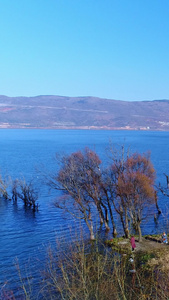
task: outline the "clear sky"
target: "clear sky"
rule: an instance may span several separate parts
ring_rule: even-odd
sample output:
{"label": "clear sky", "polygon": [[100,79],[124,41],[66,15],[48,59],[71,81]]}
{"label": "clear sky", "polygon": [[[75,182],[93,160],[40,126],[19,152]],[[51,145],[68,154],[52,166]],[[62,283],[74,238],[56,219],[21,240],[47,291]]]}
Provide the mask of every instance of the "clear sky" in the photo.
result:
{"label": "clear sky", "polygon": [[0,94],[10,96],[58,95],[65,96],[93,96],[121,100],[140,100],[169,99],[169,0],[0,0]]}

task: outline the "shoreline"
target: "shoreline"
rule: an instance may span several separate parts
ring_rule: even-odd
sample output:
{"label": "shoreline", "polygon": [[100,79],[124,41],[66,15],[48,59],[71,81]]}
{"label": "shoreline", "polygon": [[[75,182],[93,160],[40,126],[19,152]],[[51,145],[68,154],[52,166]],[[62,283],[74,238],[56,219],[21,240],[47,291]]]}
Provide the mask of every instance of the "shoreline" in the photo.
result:
{"label": "shoreline", "polygon": [[59,127],[51,126],[46,126],[42,127],[34,126],[27,127],[29,126],[21,126],[5,125],[1,125],[0,123],[0,130],[3,129],[22,129],[41,130],[76,130],[80,130],[99,131],[137,131],[156,132],[169,132],[169,129],[163,129],[159,128],[155,129],[153,128],[149,129],[143,128],[125,128],[105,127],[98,127],[90,126],[75,127],[57,126]]}

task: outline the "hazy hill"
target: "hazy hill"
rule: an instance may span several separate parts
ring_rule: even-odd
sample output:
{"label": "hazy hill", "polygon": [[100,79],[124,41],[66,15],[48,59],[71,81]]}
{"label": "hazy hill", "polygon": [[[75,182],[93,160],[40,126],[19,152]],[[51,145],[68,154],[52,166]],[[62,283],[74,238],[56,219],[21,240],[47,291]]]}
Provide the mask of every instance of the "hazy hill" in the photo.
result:
{"label": "hazy hill", "polygon": [[0,98],[0,128],[39,128],[70,129],[78,128],[91,129],[111,129],[162,130],[169,130],[169,100],[140,101],[131,102],[90,97],[72,97],[50,96],[22,97],[9,97],[1,95]]}

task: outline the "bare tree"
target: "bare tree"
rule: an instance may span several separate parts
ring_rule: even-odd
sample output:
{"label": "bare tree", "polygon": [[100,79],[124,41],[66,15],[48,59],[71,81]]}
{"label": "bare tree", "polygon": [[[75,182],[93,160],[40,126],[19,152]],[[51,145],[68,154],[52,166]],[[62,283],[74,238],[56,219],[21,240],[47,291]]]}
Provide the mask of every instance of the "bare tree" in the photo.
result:
{"label": "bare tree", "polygon": [[12,190],[12,200],[16,202],[18,198],[22,200],[26,208],[27,207],[31,207],[33,210],[34,211],[38,210],[38,205],[37,200],[38,198],[38,194],[33,185],[32,181],[28,183],[24,180],[26,179],[20,180],[18,179],[13,181]]}
{"label": "bare tree", "polygon": [[57,198],[56,206],[63,209],[77,217],[84,219],[90,231],[91,239],[94,239],[93,222],[96,217],[96,212],[99,215],[101,224],[104,223],[106,229],[109,230],[108,221],[109,214],[113,228],[113,235],[116,236],[117,232],[114,217],[115,212],[119,215],[123,228],[125,236],[129,238],[129,224],[131,223],[138,232],[141,241],[141,223],[146,213],[145,208],[155,203],[155,197],[156,193],[154,188],[155,172],[154,168],[150,160],[149,154],[145,154],[141,155],[136,153],[129,156],[128,152],[124,153],[124,146],[122,148],[118,155],[112,155],[111,164],[105,169],[100,170],[101,161],[97,154],[93,151],[87,148],[83,152],[79,151],[66,156],[65,154],[61,160],[61,166],[59,172],[50,176],[47,180],[49,187],[62,191],[62,196]]}
{"label": "bare tree", "polygon": [[61,165],[60,170],[57,174],[53,174],[47,179],[49,187],[62,191],[62,197],[59,197],[56,202],[56,206],[66,210],[75,216],[84,219],[90,231],[91,239],[94,239],[93,225],[93,221],[96,217],[96,213],[98,213],[100,220],[100,224],[104,223],[106,230],[109,230],[107,212],[107,208],[102,201],[101,180],[101,174],[100,167],[101,161],[96,153],[88,148],[83,151],[79,151],[67,156],[65,155],[60,159]]}
{"label": "bare tree", "polygon": [[127,209],[127,207],[125,204],[123,197],[119,197],[118,192],[118,180],[124,170],[125,154],[124,150],[124,146],[123,146],[118,150],[111,147],[109,150],[110,154],[111,153],[109,166],[106,169],[103,174],[103,181],[104,183],[103,188],[105,197],[103,198],[109,210],[109,213],[111,218],[113,229],[113,235],[116,236],[117,232],[115,223],[114,218],[114,210],[120,217],[120,218],[124,232],[126,238],[130,237],[129,236]]}
{"label": "bare tree", "polygon": [[0,174],[0,194],[3,198],[7,200],[8,198],[9,200],[9,197],[7,189],[9,185],[9,178],[7,179],[6,177],[4,180]]}
{"label": "bare tree", "polygon": [[85,185],[88,178],[86,167],[83,155],[80,151],[67,156],[65,155],[60,159],[61,166],[60,171],[56,174],[52,174],[48,179],[48,185],[52,188],[62,191],[62,196],[57,199],[55,203],[56,206],[70,213],[77,218],[84,219],[88,228],[90,232],[90,237],[92,241],[95,237],[94,234],[93,225],[92,210],[92,206],[91,199],[86,191]]}
{"label": "bare tree", "polygon": [[144,216],[146,213],[146,208],[155,203],[155,190],[154,186],[155,176],[155,171],[153,166],[150,160],[149,154],[145,154],[141,155],[136,153],[128,157],[124,165],[124,171],[120,175],[118,179],[118,194],[121,199],[123,199],[125,207],[127,207],[127,211],[134,227],[138,231],[139,235],[139,241],[142,237],[141,229],[140,225],[144,217],[143,212],[144,210]]}
{"label": "bare tree", "polygon": [[[165,197],[169,197],[169,177],[168,175],[164,173],[164,175],[166,179],[166,185],[161,185],[161,183],[159,183],[159,184],[156,188],[158,189],[156,190],[162,193]],[[155,198],[155,202],[158,213],[159,214],[161,214],[161,211],[158,205],[158,201],[157,192],[156,193]],[[156,215],[155,218],[156,219],[157,219]]]}
{"label": "bare tree", "polygon": [[11,189],[12,195],[12,200],[15,202],[17,202],[18,196],[18,192],[17,192],[19,181],[18,183],[18,179],[15,179],[12,183],[12,191]]}
{"label": "bare tree", "polygon": [[164,173],[164,175],[166,178],[166,186],[163,185],[163,187],[160,182],[157,188],[163,195],[169,197],[169,176],[168,175]]}

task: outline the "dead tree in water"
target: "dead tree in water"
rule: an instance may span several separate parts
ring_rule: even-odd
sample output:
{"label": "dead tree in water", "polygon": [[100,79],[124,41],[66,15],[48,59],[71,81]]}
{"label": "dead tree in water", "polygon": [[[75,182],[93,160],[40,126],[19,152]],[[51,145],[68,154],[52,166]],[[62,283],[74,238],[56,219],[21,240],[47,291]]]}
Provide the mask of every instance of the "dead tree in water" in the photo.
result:
{"label": "dead tree in water", "polygon": [[157,210],[159,216],[161,213],[161,211],[158,205],[158,200],[157,191],[155,191],[154,200],[155,198],[155,203]]}
{"label": "dead tree in water", "polygon": [[168,175],[164,173],[164,174],[166,177],[167,185],[167,189],[169,189],[169,176]]}
{"label": "dead tree in water", "polygon": [[[164,196],[169,197],[169,176],[168,175],[164,173],[164,174],[166,178],[166,186],[163,186],[159,183],[158,187],[157,185],[157,190],[159,190]],[[161,209],[160,212],[161,214]]]}
{"label": "dead tree in water", "polygon": [[12,200],[15,202],[17,202],[18,196],[17,192],[18,184],[18,180],[17,179],[13,181],[12,186]]}
{"label": "dead tree in water", "polygon": [[13,201],[17,202],[18,198],[22,200],[24,204],[25,207],[30,207],[34,211],[38,210],[38,203],[36,203],[37,199],[38,199],[38,195],[33,186],[32,182],[26,183],[26,181],[24,180],[20,180],[16,179],[18,180],[14,180],[12,187],[12,197]]}
{"label": "dead tree in water", "polygon": [[7,200],[8,198],[9,200],[9,196],[7,190],[8,185],[9,185],[7,181],[9,180],[2,179],[1,174],[0,176],[0,193],[1,197],[2,197]]}

